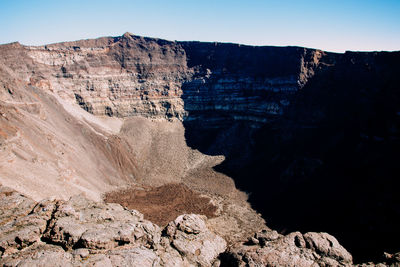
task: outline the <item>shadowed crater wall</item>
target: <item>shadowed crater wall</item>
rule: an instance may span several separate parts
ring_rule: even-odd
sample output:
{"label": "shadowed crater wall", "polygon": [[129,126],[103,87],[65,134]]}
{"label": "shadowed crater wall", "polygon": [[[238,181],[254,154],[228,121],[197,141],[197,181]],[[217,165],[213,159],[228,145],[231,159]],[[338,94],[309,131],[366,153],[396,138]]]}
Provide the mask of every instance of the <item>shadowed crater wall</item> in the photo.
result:
{"label": "shadowed crater wall", "polygon": [[191,147],[212,155],[224,155],[227,159],[215,169],[232,177],[239,188],[250,195],[249,200],[254,208],[263,214],[268,226],[283,232],[302,231],[318,231],[332,233],[353,254],[355,262],[380,259],[384,251],[393,252],[398,250],[400,214],[398,190],[399,186],[400,130],[400,69],[398,65],[400,53],[371,53],[319,54],[315,51],[295,48],[240,48],[233,45],[192,44],[190,48],[186,49],[189,65],[201,66],[199,72],[203,71],[202,80],[183,84],[183,99],[189,115],[184,122],[187,142]]}

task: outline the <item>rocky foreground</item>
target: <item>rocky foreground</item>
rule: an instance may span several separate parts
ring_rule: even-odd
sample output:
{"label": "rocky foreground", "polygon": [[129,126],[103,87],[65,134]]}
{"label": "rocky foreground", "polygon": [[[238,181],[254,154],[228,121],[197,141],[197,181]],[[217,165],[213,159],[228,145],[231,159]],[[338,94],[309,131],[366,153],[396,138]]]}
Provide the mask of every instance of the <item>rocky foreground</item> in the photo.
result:
{"label": "rocky foreground", "polygon": [[[227,247],[227,242],[208,227],[206,217],[193,214],[180,215],[163,229],[143,218],[142,214],[135,210],[128,210],[118,204],[94,202],[81,195],[74,196],[67,201],[51,199],[36,202],[6,187],[0,187],[0,265],[5,266],[352,266],[352,256],[338,242],[333,236],[325,233],[307,233],[303,235],[299,232],[283,235],[268,229],[257,233],[246,242]],[[388,261],[397,266],[400,255],[388,255]]]}

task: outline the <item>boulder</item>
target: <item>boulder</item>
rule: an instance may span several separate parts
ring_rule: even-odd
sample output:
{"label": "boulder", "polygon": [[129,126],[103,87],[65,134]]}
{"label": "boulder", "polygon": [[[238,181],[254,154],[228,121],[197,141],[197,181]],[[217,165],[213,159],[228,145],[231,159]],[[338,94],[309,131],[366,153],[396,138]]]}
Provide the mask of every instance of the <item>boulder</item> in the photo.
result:
{"label": "boulder", "polygon": [[225,240],[211,232],[206,226],[203,216],[192,214],[178,216],[178,217],[166,227],[166,233],[169,237],[171,242],[171,246],[177,249],[180,254],[188,259],[192,263],[198,266],[211,266],[216,261],[219,254],[226,250],[227,245]]}
{"label": "boulder", "polygon": [[323,266],[352,266],[352,257],[338,242],[334,237],[326,233],[307,233],[303,235],[299,232],[294,232],[284,236],[279,234],[275,231],[269,230],[263,230],[252,237],[249,242],[241,244],[237,244],[229,249],[222,257],[223,265],[230,266]]}

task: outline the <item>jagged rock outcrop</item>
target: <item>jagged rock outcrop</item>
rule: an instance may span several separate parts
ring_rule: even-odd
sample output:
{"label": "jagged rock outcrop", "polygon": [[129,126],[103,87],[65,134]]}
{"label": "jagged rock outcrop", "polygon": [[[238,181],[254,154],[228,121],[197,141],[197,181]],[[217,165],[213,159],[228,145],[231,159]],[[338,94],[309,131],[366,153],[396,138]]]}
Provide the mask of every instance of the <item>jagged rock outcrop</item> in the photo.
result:
{"label": "jagged rock outcrop", "polygon": [[[0,204],[0,218],[3,223],[0,227],[0,265],[5,266],[111,266],[211,266],[218,261],[218,255],[226,250],[227,242],[209,230],[204,221],[205,217],[192,214],[179,216],[176,220],[170,223],[163,233],[157,225],[143,219],[143,215],[134,210],[128,210],[117,204],[107,204],[90,201],[82,195],[77,195],[66,201],[46,199],[36,204],[31,200],[6,187],[1,187]],[[12,207],[16,211],[11,214]],[[20,208],[15,208],[19,204]]]}
{"label": "jagged rock outcrop", "polygon": [[[172,221],[163,229],[144,219],[142,214],[135,210],[128,210],[118,204],[93,202],[82,195],[76,195],[67,201],[47,199],[37,203],[9,188],[1,186],[0,203],[0,265],[5,266],[204,266],[352,266],[352,256],[338,242],[334,237],[326,233],[318,233],[310,232],[303,235],[299,231],[284,235],[269,229],[258,232],[246,242],[233,244],[228,248],[225,240],[208,229],[206,217],[193,214],[183,214]],[[386,261],[377,266],[399,266],[399,255],[385,253]],[[369,263],[358,266],[373,266]]]}
{"label": "jagged rock outcrop", "polygon": [[389,254],[391,253],[384,253],[384,261],[380,263],[372,263],[374,262],[353,265],[353,260],[352,256],[344,247],[340,245],[336,238],[326,233],[309,232],[303,235],[299,232],[295,232],[285,235],[280,234],[273,230],[268,229],[256,233],[245,242],[236,244],[232,246],[223,254],[220,257],[223,264],[221,266],[297,266],[301,267],[316,266],[358,266],[362,267],[373,266],[382,266],[380,267],[390,266],[394,267],[400,265],[400,260],[399,253]]}
{"label": "jagged rock outcrop", "polygon": [[223,256],[227,266],[319,266],[352,266],[352,256],[338,242],[334,237],[326,233],[315,233],[311,232],[303,235],[299,232],[294,232],[284,236],[279,234],[275,231],[265,230],[254,235],[247,243],[234,246],[227,251]]}

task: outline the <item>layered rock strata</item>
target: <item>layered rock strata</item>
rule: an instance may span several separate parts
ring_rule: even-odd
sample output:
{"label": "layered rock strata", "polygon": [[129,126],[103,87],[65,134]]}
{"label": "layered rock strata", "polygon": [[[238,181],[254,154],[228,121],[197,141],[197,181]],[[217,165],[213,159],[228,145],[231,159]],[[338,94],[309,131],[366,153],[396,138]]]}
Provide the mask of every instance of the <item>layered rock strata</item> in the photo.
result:
{"label": "layered rock strata", "polygon": [[321,51],[295,47],[290,48],[254,47],[231,44],[187,42],[172,42],[163,40],[139,37],[126,33],[121,37],[86,40],[35,47],[23,46],[17,43],[2,46],[3,62],[30,84],[54,91],[72,101],[76,101],[85,110],[96,115],[104,115],[122,117],[139,115],[156,118],[187,118],[190,112],[217,112],[228,113],[232,118],[259,121],[265,121],[268,115],[279,115],[290,102],[290,96],[305,84],[308,78],[313,76],[315,70],[326,53]]}

